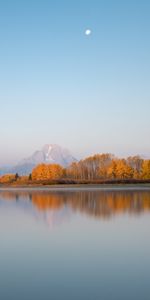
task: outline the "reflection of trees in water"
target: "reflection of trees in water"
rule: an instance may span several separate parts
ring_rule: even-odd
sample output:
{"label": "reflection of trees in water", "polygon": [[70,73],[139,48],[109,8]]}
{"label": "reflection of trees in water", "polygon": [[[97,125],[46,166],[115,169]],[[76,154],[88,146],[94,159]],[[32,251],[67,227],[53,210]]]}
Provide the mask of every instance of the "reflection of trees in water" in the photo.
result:
{"label": "reflection of trees in water", "polygon": [[150,191],[66,191],[68,192],[62,191],[34,191],[30,192],[26,191],[4,191],[0,193],[0,199],[11,200],[15,200],[17,201],[22,200],[26,200],[31,201],[34,206],[40,211],[53,210],[59,210],[65,206],[70,207],[73,211],[85,213],[92,216],[99,217],[108,217],[114,214],[123,213],[132,213],[136,214],[141,213],[145,211],[150,211]]}

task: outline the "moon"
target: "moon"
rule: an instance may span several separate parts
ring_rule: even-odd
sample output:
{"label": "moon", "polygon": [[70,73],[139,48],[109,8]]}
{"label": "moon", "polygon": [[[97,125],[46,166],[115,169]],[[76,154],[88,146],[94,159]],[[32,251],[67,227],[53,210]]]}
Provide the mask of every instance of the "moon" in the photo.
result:
{"label": "moon", "polygon": [[89,36],[89,34],[90,36],[92,32],[91,29],[86,29],[85,31],[85,35]]}

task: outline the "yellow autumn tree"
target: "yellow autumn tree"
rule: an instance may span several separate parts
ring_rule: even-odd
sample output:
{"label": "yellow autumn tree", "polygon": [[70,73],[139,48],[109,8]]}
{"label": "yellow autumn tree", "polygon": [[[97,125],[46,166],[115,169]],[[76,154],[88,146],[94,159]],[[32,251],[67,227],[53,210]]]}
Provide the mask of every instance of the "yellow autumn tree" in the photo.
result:
{"label": "yellow autumn tree", "polygon": [[136,156],[132,156],[128,157],[126,161],[127,161],[127,163],[133,170],[133,178],[137,179],[141,178],[142,167],[143,163],[143,159],[138,155]]}
{"label": "yellow autumn tree", "polygon": [[38,164],[32,171],[32,179],[35,180],[45,180],[58,179],[62,177],[63,173],[63,169],[60,165],[56,164]]}
{"label": "yellow autumn tree", "polygon": [[53,179],[57,179],[62,178],[64,170],[63,169],[60,165],[56,164],[50,164],[46,167],[48,167],[48,174],[49,178]]}
{"label": "yellow autumn tree", "polygon": [[116,168],[115,173],[116,171],[115,177],[121,179],[129,179],[133,177],[133,171],[132,167],[128,165],[125,159],[119,159],[117,160],[116,161]]}
{"label": "yellow autumn tree", "polygon": [[7,174],[3,175],[0,179],[0,183],[10,183],[14,181],[15,181],[16,177],[15,176],[17,175],[11,174]]}
{"label": "yellow autumn tree", "polygon": [[145,179],[150,179],[150,160],[144,160],[142,166],[142,178]]}
{"label": "yellow autumn tree", "polygon": [[113,159],[110,164],[107,170],[107,176],[112,179],[116,178],[116,173],[117,163],[115,159]]}

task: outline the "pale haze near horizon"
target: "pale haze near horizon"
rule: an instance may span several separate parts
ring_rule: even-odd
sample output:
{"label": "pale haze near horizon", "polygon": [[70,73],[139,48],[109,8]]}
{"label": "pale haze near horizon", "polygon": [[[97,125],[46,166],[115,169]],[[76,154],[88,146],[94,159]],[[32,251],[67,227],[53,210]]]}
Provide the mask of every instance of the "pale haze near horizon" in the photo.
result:
{"label": "pale haze near horizon", "polygon": [[[25,157],[30,156],[34,151],[42,148],[44,144],[50,143],[57,144],[69,149],[72,154],[79,159],[85,156],[100,152],[109,152],[121,156],[139,154],[150,156],[150,117],[150,38],[149,34],[150,22],[150,1],[144,1],[83,1],[36,1],[32,0],[22,1],[17,0],[12,1],[0,2],[0,80],[1,84],[0,93],[1,122],[0,131],[1,142],[0,147],[0,164],[13,164]],[[90,29],[91,33],[88,37],[85,34],[86,29]]]}

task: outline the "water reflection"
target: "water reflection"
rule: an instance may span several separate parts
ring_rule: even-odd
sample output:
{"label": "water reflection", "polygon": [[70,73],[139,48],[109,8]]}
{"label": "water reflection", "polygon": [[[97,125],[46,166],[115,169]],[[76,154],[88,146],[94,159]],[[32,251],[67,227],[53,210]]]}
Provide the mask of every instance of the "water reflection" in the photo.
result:
{"label": "water reflection", "polygon": [[[0,242],[1,246],[0,259],[0,299],[34,299],[39,300],[47,298],[61,300],[91,299],[122,300],[130,299],[135,300],[149,300],[150,290],[149,280],[150,276],[150,241],[149,237],[150,219],[150,191],[142,190],[137,191],[129,190],[97,190],[39,191],[16,190],[10,191],[0,190]],[[56,228],[49,231],[49,227]],[[128,216],[137,216],[131,218]]]}
{"label": "water reflection", "polygon": [[137,215],[146,212],[150,212],[150,191],[134,191],[130,190],[122,191],[124,190],[112,191],[103,191],[97,190],[93,191],[88,190],[82,191],[76,190],[78,191],[0,191],[0,201],[14,201],[20,205],[24,208],[26,207],[31,208],[40,213],[46,212],[53,212],[54,214],[64,211],[64,216],[67,211],[83,213],[89,216],[96,218],[109,218],[115,215],[122,213],[135,214]]}

